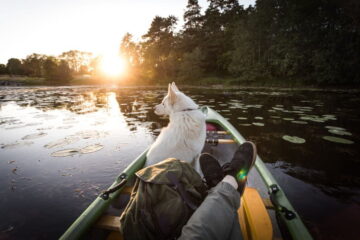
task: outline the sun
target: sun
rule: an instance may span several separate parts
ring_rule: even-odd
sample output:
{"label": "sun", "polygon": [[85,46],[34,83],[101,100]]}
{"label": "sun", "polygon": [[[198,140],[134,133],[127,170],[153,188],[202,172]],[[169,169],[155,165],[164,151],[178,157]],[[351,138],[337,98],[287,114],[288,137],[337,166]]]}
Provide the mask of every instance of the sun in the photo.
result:
{"label": "sun", "polygon": [[109,76],[112,77],[119,77],[125,72],[126,68],[126,63],[124,59],[120,56],[115,54],[113,55],[104,55],[101,59],[101,64],[100,62],[101,69],[104,74]]}

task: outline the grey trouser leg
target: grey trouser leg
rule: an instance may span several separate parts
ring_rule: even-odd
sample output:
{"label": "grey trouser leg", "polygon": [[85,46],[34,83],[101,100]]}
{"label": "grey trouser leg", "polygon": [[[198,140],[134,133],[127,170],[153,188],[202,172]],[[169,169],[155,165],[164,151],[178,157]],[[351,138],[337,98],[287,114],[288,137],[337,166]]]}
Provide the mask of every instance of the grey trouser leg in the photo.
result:
{"label": "grey trouser leg", "polygon": [[185,226],[183,227],[181,236],[177,239],[184,240],[194,240],[192,239],[201,240],[199,239],[210,240],[243,239],[241,233],[238,217],[237,210],[240,204],[240,194],[228,183],[220,182],[217,186],[211,189],[208,195],[203,202],[191,217]]}

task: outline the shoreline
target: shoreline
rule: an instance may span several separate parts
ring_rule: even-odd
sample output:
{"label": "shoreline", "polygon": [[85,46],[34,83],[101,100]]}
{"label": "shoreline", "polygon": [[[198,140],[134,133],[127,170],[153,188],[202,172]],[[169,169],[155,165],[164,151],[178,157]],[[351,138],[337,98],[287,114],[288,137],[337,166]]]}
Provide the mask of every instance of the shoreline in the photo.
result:
{"label": "shoreline", "polygon": [[[213,84],[201,85],[201,79],[197,84],[191,85],[187,84],[183,84],[178,81],[178,85],[184,88],[200,89],[227,90],[267,90],[290,91],[310,91],[333,92],[360,92],[360,86],[356,85],[340,86],[328,86],[324,87],[320,86],[305,86],[307,85],[291,86],[278,84],[274,85],[266,85],[262,84],[261,86],[253,83],[251,84],[230,84],[225,82],[224,84]],[[133,84],[125,84],[113,82],[107,84],[105,80],[101,83],[93,83],[97,80],[93,79],[87,79],[90,81],[87,82],[82,79],[73,79],[71,83],[67,84],[48,84],[45,79],[38,78],[20,77],[7,77],[5,78],[0,76],[0,88],[3,87],[70,87],[74,86],[81,87],[109,87],[132,88],[166,88],[168,83],[145,84],[141,84],[137,85]]]}

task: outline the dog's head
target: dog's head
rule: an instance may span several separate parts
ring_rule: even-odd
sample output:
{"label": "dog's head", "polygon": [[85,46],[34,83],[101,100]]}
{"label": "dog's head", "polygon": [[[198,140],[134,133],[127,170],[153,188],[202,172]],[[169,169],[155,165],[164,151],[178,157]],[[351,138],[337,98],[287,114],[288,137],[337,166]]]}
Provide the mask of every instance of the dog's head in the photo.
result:
{"label": "dog's head", "polygon": [[166,96],[164,98],[161,103],[155,106],[155,114],[160,115],[170,115],[171,113],[178,112],[188,109],[194,109],[198,108],[198,105],[189,97],[184,94],[184,93],[180,92],[174,82],[171,84],[169,84],[168,88],[168,92]]}

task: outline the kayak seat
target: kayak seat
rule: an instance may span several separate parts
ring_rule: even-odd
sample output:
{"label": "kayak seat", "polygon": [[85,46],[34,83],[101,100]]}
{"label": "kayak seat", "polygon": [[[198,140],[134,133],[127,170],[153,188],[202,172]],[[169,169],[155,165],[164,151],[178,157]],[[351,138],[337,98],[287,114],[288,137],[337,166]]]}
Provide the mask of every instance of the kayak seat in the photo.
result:
{"label": "kayak seat", "polygon": [[243,195],[241,199],[241,204],[238,210],[239,220],[244,240],[273,240],[273,230],[271,220],[263,200],[258,192],[255,188],[246,187]]}

